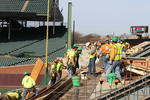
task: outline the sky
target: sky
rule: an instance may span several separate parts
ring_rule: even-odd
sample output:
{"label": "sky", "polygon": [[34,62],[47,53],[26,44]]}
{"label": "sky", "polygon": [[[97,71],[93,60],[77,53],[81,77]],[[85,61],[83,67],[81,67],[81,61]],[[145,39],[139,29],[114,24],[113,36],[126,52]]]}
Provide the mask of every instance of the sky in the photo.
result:
{"label": "sky", "polygon": [[75,31],[85,34],[94,33],[101,35],[104,35],[111,34],[114,32],[116,35],[125,33],[130,34],[130,26],[149,26],[150,24],[150,0],[59,0],[59,5],[60,9],[63,9],[62,13],[64,17],[64,22],[67,23],[68,9],[68,2],[72,2],[72,20],[75,20],[76,25],[75,26]]}

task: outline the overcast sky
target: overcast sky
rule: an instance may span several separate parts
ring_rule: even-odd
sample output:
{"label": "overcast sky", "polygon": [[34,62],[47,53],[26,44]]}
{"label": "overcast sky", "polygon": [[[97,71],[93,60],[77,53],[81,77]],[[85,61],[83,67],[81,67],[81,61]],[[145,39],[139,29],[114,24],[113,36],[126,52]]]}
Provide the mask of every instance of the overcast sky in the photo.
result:
{"label": "overcast sky", "polygon": [[101,35],[107,34],[111,34],[114,32],[115,34],[130,33],[130,26],[144,25],[149,26],[150,24],[150,0],[61,0],[59,1],[60,5],[60,9],[64,8],[63,9],[64,21],[67,22],[67,20],[68,2],[71,1],[73,5],[73,9],[72,7],[73,13],[72,20],[75,20],[76,22],[76,31],[86,34],[91,33],[95,33]]}

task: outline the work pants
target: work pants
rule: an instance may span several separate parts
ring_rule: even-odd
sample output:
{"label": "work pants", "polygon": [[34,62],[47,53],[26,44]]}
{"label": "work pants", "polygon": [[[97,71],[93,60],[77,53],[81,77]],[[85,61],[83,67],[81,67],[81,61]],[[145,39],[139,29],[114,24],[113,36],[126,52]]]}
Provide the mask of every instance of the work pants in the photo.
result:
{"label": "work pants", "polygon": [[52,78],[51,76],[51,86],[53,86],[54,85],[56,81],[57,74],[56,72]]}
{"label": "work pants", "polygon": [[106,58],[106,55],[104,55],[102,56],[104,65],[104,67],[105,70],[106,72],[109,64],[107,63],[109,63],[109,59]]}
{"label": "work pants", "polygon": [[27,88],[29,89],[25,88],[23,93],[22,100],[26,100],[26,97],[27,93],[32,91],[36,94],[34,95],[38,95],[38,90],[34,87],[30,88]]}
{"label": "work pants", "polygon": [[112,72],[114,68],[117,79],[118,78],[121,83],[122,79],[120,73],[121,72],[120,67],[120,60],[115,60],[111,63],[113,64],[108,66],[110,67],[108,67],[106,72],[105,79],[106,80],[108,81],[108,76],[110,72],[111,74],[111,70]]}
{"label": "work pants", "polygon": [[68,78],[69,80],[72,76],[72,72],[73,74],[72,68],[69,68],[68,71]]}
{"label": "work pants", "polygon": [[[88,70],[88,74],[94,74],[96,71],[95,65],[96,57],[92,57],[94,58],[90,58],[89,61]],[[92,72],[92,70],[93,70],[93,71]]]}
{"label": "work pants", "polygon": [[58,81],[61,80],[62,72],[63,71],[58,71],[58,75],[57,79]]}
{"label": "work pants", "polygon": [[68,78],[69,80],[72,76],[72,74],[76,72],[76,69],[75,64],[74,66],[71,62],[69,65],[68,63]]}

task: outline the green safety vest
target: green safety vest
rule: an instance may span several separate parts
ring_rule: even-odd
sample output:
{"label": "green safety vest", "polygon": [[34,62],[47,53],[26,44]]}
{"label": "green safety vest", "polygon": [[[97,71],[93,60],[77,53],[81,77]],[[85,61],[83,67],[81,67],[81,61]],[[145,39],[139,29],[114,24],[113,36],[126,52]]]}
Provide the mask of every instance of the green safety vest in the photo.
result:
{"label": "green safety vest", "polygon": [[122,50],[119,44],[118,43],[114,45],[115,47],[115,56],[114,60],[121,60],[122,56],[122,52],[121,54]]}

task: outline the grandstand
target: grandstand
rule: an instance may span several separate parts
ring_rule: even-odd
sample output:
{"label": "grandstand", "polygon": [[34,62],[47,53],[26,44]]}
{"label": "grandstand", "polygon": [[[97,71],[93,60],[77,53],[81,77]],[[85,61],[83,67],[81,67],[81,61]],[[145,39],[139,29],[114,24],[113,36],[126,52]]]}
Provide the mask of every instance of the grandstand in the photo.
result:
{"label": "grandstand", "polygon": [[[0,0],[0,52],[0,66],[3,67],[15,65],[35,64],[36,60],[37,57],[41,58],[44,62],[45,61],[45,57],[46,35],[46,28],[47,22],[46,24],[47,10],[47,0]],[[67,28],[62,24],[63,22],[63,17],[59,9],[58,2],[58,0],[55,1],[57,2],[53,2],[53,0],[50,0],[50,12],[49,33],[49,38],[48,47],[49,45],[48,52],[48,63],[57,57],[59,57],[63,56],[63,53],[67,51],[65,47],[67,42]],[[53,30],[54,26],[50,26],[51,22],[53,22],[54,18],[54,20],[60,24],[56,25],[55,23],[55,32],[53,32]],[[51,34],[54,33],[56,34]]]}

